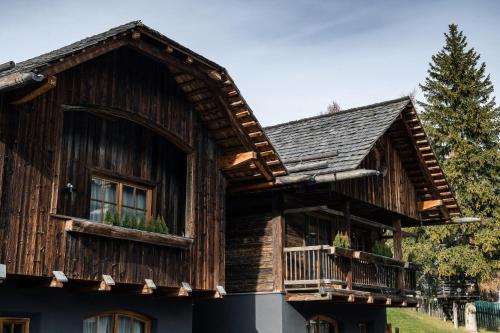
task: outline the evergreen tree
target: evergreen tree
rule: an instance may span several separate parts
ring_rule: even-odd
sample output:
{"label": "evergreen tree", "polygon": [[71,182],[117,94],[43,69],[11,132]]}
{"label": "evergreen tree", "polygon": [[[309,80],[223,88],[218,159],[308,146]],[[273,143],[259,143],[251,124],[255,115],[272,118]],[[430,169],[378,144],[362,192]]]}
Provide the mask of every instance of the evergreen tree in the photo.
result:
{"label": "evergreen tree", "polygon": [[424,265],[425,272],[440,276],[452,276],[461,272],[467,275],[487,279],[496,270],[500,269],[500,242],[499,179],[500,175],[499,110],[493,96],[493,87],[484,62],[479,63],[480,55],[472,48],[468,48],[466,37],[453,23],[445,35],[446,43],[442,50],[432,57],[425,84],[420,85],[427,103],[419,103],[422,108],[421,117],[439,161],[455,194],[464,216],[483,217],[484,222],[457,226],[443,226],[428,228],[421,232],[418,240],[405,240],[406,254]]}

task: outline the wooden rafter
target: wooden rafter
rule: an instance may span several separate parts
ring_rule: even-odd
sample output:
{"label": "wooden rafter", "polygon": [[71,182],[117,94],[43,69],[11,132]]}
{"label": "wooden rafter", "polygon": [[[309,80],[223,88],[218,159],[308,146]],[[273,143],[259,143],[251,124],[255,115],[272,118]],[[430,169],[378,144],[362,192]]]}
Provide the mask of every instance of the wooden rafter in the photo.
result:
{"label": "wooden rafter", "polygon": [[243,164],[247,164],[253,162],[257,157],[257,153],[254,151],[249,151],[247,152],[234,154],[234,155],[225,156],[221,157],[220,161],[222,169],[223,170],[230,170],[240,166]]}
{"label": "wooden rafter", "polygon": [[22,97],[10,103],[13,104],[11,105],[18,106],[24,104],[31,101],[37,97],[49,91],[55,87],[57,82],[57,80],[55,76],[49,76],[46,81],[42,83],[42,85],[36,88],[28,93]]}

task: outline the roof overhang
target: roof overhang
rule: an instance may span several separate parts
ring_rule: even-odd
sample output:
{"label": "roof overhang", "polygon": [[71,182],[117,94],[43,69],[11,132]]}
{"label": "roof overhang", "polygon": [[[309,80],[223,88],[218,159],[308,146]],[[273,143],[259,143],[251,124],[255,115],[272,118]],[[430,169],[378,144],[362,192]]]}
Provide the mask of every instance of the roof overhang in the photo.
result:
{"label": "roof overhang", "polygon": [[230,184],[250,180],[274,181],[275,177],[287,174],[286,170],[278,155],[249,106],[227,71],[222,67],[157,32],[139,22],[133,22],[70,45],[20,64],[18,67],[0,74],[0,80],[10,75],[54,77],[63,72],[85,62],[120,48],[130,48],[167,66],[176,81],[205,125],[211,132],[217,144],[222,150],[222,160],[237,159],[240,154],[255,153],[253,158],[243,163],[224,168],[224,172]]}

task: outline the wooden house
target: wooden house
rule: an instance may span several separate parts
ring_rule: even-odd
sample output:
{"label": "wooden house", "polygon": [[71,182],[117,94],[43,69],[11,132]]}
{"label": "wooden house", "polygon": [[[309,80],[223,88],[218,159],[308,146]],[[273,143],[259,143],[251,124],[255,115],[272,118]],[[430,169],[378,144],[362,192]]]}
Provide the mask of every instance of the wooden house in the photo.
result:
{"label": "wooden house", "polygon": [[[218,303],[202,301],[194,311],[200,325],[212,328],[211,332],[281,332],[294,333],[385,332],[385,307],[416,307],[417,265],[404,261],[401,246],[402,238],[410,235],[402,231],[404,227],[450,223],[460,215],[459,207],[433,152],[410,98],[405,98],[276,125],[264,129],[288,171],[274,181],[239,184],[228,188],[226,227],[226,289],[231,296]],[[219,318],[212,320],[216,313],[231,313],[230,319]],[[394,246],[391,250],[384,244],[389,238]],[[250,329],[245,321],[247,317],[253,318]],[[195,322],[195,333],[203,331]],[[235,307],[242,312],[233,313]]]}
{"label": "wooden house", "polygon": [[[86,333],[281,332],[383,332],[386,306],[415,306],[416,266],[403,260],[401,248],[402,227],[448,223],[461,213],[410,100],[406,98],[263,128],[225,69],[137,21],[131,22],[27,61],[0,65],[0,283],[0,331],[12,333],[82,332]],[[393,239],[393,257],[389,257],[383,240]]]}
{"label": "wooden house", "polygon": [[0,66],[0,280],[0,331],[5,332],[103,332],[191,332],[192,304],[194,299],[219,297],[225,294],[225,211],[226,187],[251,180],[273,181],[286,172],[270,143],[264,148],[273,155],[263,154],[261,143],[269,140],[225,69],[138,22],[132,22],[18,64],[8,63]]}

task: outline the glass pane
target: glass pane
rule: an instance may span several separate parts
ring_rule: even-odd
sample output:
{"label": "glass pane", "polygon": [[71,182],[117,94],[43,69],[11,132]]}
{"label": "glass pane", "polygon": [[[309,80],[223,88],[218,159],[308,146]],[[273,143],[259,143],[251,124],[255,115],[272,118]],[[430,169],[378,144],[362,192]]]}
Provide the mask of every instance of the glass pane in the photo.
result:
{"label": "glass pane", "polygon": [[137,220],[138,222],[141,218],[142,217],[146,218],[146,211],[142,210],[135,210],[134,213],[136,217],[137,215]]}
{"label": "glass pane", "polygon": [[124,206],[135,207],[133,197],[134,192],[134,188],[133,187],[125,186],[124,184],[123,188],[123,192],[122,203]]}
{"label": "glass pane", "polygon": [[146,210],[146,202],[147,192],[144,190],[140,189],[136,189],[136,208],[143,210]]}
{"label": "glass pane", "polygon": [[14,324],[14,326],[13,333],[23,333],[24,331],[24,324],[20,323],[16,324]]}
{"label": "glass pane", "polygon": [[92,318],[85,319],[83,325],[83,333],[97,333],[97,319],[96,317],[92,317]]}
{"label": "glass pane", "polygon": [[130,208],[122,207],[121,219],[122,225],[125,221],[125,219],[127,215],[128,215],[131,220],[134,218],[136,213],[134,209]]}
{"label": "glass pane", "polygon": [[99,322],[98,329],[98,333],[112,333],[112,316],[100,316],[99,319],[98,324]]}
{"label": "glass pane", "polygon": [[309,323],[309,333],[317,333],[317,322],[315,320],[311,320]]}
{"label": "glass pane", "polygon": [[104,201],[114,203],[118,202],[117,201],[117,193],[116,195],[117,184],[115,183],[110,182],[106,182],[103,184],[104,196]]}
{"label": "glass pane", "polygon": [[145,323],[141,321],[134,320],[134,322],[133,333],[145,333]]}
{"label": "glass pane", "polygon": [[104,213],[105,215],[108,210],[111,210],[111,212],[117,212],[117,206],[118,205],[114,204],[105,203],[103,207],[104,209]]}
{"label": "glass pane", "polygon": [[132,330],[132,319],[128,317],[122,316],[118,316],[118,332],[116,333],[133,333]]}
{"label": "glass pane", "polygon": [[102,204],[99,202],[95,201],[91,201],[90,204],[90,219],[91,221],[100,222],[102,221]]}
{"label": "glass pane", "polygon": [[102,200],[102,180],[95,178],[92,179],[91,188],[91,199]]}
{"label": "glass pane", "polygon": [[329,323],[325,321],[320,321],[320,332],[318,333],[328,333],[332,332],[330,330],[330,323]]}

